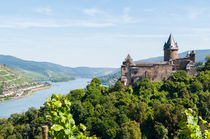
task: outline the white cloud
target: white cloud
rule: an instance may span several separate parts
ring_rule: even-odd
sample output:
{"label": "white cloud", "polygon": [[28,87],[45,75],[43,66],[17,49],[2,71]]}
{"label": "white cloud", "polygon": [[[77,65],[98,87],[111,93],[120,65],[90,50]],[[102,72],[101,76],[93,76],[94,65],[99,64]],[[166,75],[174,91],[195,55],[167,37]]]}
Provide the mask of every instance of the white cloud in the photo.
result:
{"label": "white cloud", "polygon": [[188,8],[186,9],[187,13],[187,17],[192,20],[195,19],[204,13],[205,13],[206,9],[199,8],[201,9],[195,8]]}
{"label": "white cloud", "polygon": [[69,27],[85,27],[96,28],[111,27],[116,25],[112,23],[105,23],[91,22],[80,20],[73,20],[63,23],[58,23],[50,21],[44,20],[46,21],[27,21],[17,22],[5,23],[7,24],[3,23],[0,23],[0,28],[31,28],[35,27],[42,28],[52,28]]}
{"label": "white cloud", "polygon": [[165,38],[169,36],[162,34],[116,34],[114,35],[113,36],[113,37],[122,38]]}
{"label": "white cloud", "polygon": [[96,16],[96,15],[104,13],[104,12],[96,8],[93,8],[89,9],[84,9],[83,12],[88,15],[91,16]]}
{"label": "white cloud", "polygon": [[[110,37],[115,38],[113,37],[118,38],[168,38],[169,34],[112,34],[112,36]],[[186,34],[178,33],[180,34],[175,34],[175,37],[198,37],[201,35],[199,34]]]}
{"label": "white cloud", "polygon": [[[128,24],[137,23],[142,21],[143,20],[138,18],[132,17],[130,15],[131,8],[129,7],[125,7],[124,9],[123,7],[122,14],[120,15],[114,15],[107,12],[101,10],[97,8],[85,9],[82,11],[86,14],[90,16],[95,17],[97,16],[97,19],[95,19],[101,21],[105,22],[108,22],[114,24]],[[99,18],[98,14],[99,15],[101,16]]]}
{"label": "white cloud", "polygon": [[48,15],[52,13],[53,12],[52,8],[46,7],[39,8],[41,7],[37,8],[36,7],[35,11],[42,14]]}
{"label": "white cloud", "polygon": [[129,14],[131,10],[130,7],[127,7],[123,9],[122,21],[125,23],[136,23],[140,22],[139,18],[138,20],[130,16]]}

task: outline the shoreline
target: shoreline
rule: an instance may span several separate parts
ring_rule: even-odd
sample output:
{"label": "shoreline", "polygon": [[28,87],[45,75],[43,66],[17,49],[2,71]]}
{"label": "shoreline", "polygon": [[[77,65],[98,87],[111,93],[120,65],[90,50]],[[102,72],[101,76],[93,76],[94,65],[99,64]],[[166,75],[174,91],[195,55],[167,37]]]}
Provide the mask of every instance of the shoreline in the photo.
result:
{"label": "shoreline", "polygon": [[25,95],[21,96],[17,96],[10,98],[12,99],[4,100],[0,100],[0,102],[6,101],[15,100],[27,97],[31,96],[32,94],[37,92],[38,91],[47,89],[52,87],[51,83],[50,85],[46,86],[39,87],[34,89],[32,89]]}

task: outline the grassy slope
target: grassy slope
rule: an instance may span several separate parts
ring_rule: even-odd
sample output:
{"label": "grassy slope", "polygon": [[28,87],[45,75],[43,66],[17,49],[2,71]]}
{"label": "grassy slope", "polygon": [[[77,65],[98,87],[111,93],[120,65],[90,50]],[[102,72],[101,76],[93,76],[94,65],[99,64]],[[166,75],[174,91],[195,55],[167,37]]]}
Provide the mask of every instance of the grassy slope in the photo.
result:
{"label": "grassy slope", "polygon": [[57,82],[60,81],[66,81],[74,79],[75,78],[71,76],[61,72],[56,72],[48,70],[46,71],[47,75],[45,74],[44,74],[37,72],[26,70],[18,68],[16,68],[16,71],[23,75],[24,76],[32,80],[49,80]]}
{"label": "grassy slope", "polygon": [[26,81],[29,82],[31,82],[31,80],[22,76],[16,72],[9,68],[5,66],[1,65],[0,66],[0,84],[1,86],[3,81],[7,83],[7,84],[18,83],[18,84]]}
{"label": "grassy slope", "polygon": [[40,79],[49,80],[55,80],[59,81],[61,80],[65,80],[74,79],[71,77],[75,77],[90,78],[95,77],[101,75],[106,75],[108,74],[116,71],[116,68],[94,68],[82,67],[74,68],[62,66],[60,65],[47,62],[42,62],[28,61],[24,60],[11,56],[4,55],[0,55],[0,64],[5,64],[9,66],[11,68],[17,71],[27,77],[34,80]]}

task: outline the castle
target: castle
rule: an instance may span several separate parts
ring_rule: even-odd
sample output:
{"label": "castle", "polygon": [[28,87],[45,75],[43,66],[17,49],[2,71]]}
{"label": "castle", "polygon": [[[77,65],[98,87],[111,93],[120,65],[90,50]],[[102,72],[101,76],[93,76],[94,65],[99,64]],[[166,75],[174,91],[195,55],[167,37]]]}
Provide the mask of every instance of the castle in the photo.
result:
{"label": "castle", "polygon": [[148,63],[134,62],[132,58],[131,58],[129,54],[128,55],[125,60],[121,66],[121,77],[120,79],[122,83],[126,86],[134,84],[138,81],[143,79],[148,78],[152,81],[160,81],[165,80],[173,73],[180,70],[185,70],[190,76],[194,76],[197,74],[195,66],[196,58],[196,56],[195,51],[188,52],[186,56],[182,58],[178,58],[178,45],[174,40],[172,35],[170,34],[169,38],[167,42],[165,42],[163,50],[164,50],[164,61],[162,62]]}

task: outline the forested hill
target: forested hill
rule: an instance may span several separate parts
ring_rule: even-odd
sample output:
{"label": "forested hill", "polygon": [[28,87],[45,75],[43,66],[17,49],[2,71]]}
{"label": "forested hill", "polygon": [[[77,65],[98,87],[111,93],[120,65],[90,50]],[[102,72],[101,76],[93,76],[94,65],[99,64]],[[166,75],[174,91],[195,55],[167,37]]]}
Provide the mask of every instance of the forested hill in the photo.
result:
{"label": "forested hill", "polygon": [[0,55],[0,64],[6,64],[6,65],[20,73],[26,77],[27,77],[34,80],[46,80],[61,81],[65,81],[71,79],[73,79],[73,77],[90,78],[96,77],[99,75],[105,75],[113,72],[117,69],[113,68],[98,68],[80,67],[74,68],[62,66],[57,64],[46,62],[39,62],[23,60],[12,56],[6,55]]}
{"label": "forested hill", "polygon": [[38,139],[42,138],[41,129],[43,125],[49,125],[49,138],[64,139],[69,138],[86,139],[86,137],[93,137],[91,139],[96,139],[96,137],[100,139],[179,139],[210,139],[210,106],[210,55],[205,65],[199,68],[200,74],[195,77],[189,77],[185,71],[180,71],[173,73],[166,81],[152,82],[148,79],[145,79],[132,86],[126,87],[120,82],[117,82],[113,87],[107,87],[101,86],[101,81],[95,77],[84,89],[71,90],[70,93],[64,96],[53,94],[51,98],[48,98],[41,109],[30,108],[27,112],[19,114],[13,114],[7,119],[0,119],[0,138],[14,139],[19,138],[34,138]]}

